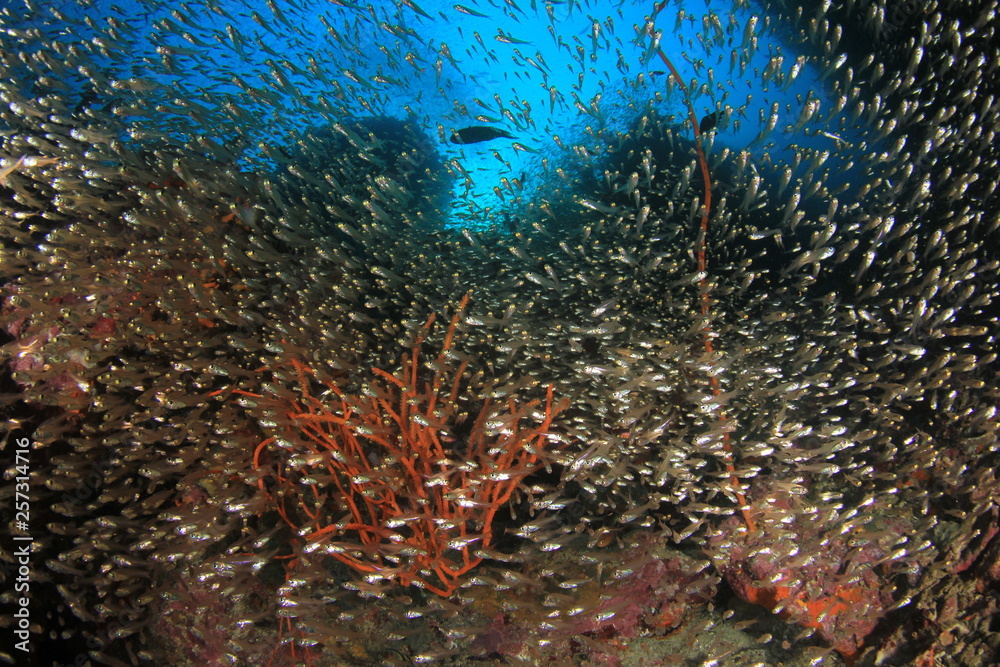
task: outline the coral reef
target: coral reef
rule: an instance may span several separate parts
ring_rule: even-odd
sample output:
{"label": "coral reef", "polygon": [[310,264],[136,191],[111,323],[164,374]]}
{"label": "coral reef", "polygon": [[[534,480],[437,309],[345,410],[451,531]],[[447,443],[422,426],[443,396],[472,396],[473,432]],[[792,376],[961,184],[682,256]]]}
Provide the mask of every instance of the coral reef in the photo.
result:
{"label": "coral reef", "polygon": [[[0,413],[5,480],[0,535],[4,604],[27,606],[34,664],[584,664],[989,665],[998,663],[1000,328],[997,69],[988,57],[999,25],[992,10],[930,3],[924,12],[859,3],[777,4],[698,16],[661,4],[636,33],[595,20],[593,55],[639,42],[647,55],[627,97],[612,102],[613,85],[589,101],[544,82],[551,109],[578,110],[563,137],[533,139],[529,103],[500,97],[477,113],[515,124],[509,151],[447,142],[448,128],[469,127],[470,103],[453,98],[455,52],[402,22],[418,5],[328,8],[324,53],[301,33],[310,22],[293,6],[270,1],[248,20],[288,39],[286,61],[232,27],[198,23],[192,7],[149,4],[155,30],[137,29],[113,7],[97,18],[84,6],[0,12],[0,253]],[[679,26],[704,30],[690,39],[750,77],[756,45],[780,32],[803,58],[774,53],[753,78],[768,108],[713,98],[719,131],[699,136],[696,110],[723,84],[706,60],[672,58],[667,11]],[[478,230],[447,228],[451,173],[466,187],[487,176],[462,166],[479,149],[504,168],[496,191],[509,193],[509,218],[486,217]],[[442,104],[386,117],[393,95],[415,92],[389,69],[358,73],[376,53],[399,58]],[[532,77],[549,69],[501,31],[497,43]],[[13,591],[21,542],[31,544],[30,597]],[[744,149],[723,142],[759,114],[759,135]],[[386,43],[344,55],[375,24]],[[0,661],[22,657],[3,646]],[[21,621],[4,614],[5,633]]]}

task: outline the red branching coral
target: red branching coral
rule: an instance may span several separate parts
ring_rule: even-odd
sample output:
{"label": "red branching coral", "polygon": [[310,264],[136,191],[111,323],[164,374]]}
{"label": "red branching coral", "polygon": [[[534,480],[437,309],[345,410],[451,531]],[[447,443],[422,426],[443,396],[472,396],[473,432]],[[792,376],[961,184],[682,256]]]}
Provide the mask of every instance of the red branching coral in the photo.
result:
{"label": "red branching coral", "polygon": [[[485,399],[471,427],[467,428],[463,384],[468,360],[453,368],[452,344],[458,320],[468,301],[467,295],[452,320],[428,381],[421,381],[420,348],[435,321],[431,316],[395,375],[373,367],[374,378],[362,395],[349,395],[336,382],[293,360],[300,396],[284,408],[287,436],[265,440],[255,449],[254,466],[260,469],[266,450],[276,457],[280,490],[274,495],[280,514],[307,542],[306,550],[320,549],[370,578],[417,585],[445,597],[461,585],[462,577],[482,561],[480,553],[494,543],[494,517],[510,499],[526,476],[544,466],[549,458],[545,446],[549,428],[561,407],[553,405],[553,388],[549,385],[540,422],[536,414],[541,400],[520,404],[511,396],[501,408]],[[319,396],[311,389],[318,382],[325,389]]]}

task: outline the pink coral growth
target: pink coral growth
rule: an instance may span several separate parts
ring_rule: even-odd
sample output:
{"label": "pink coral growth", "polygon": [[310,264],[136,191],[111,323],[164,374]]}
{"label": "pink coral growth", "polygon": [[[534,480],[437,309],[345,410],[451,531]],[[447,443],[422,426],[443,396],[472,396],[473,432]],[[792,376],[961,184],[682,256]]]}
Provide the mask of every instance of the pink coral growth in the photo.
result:
{"label": "pink coral growth", "polygon": [[741,518],[733,517],[720,525],[709,541],[709,548],[724,579],[743,600],[763,606],[804,627],[814,629],[850,663],[858,657],[865,640],[893,604],[893,585],[887,580],[890,564],[901,554],[896,548],[913,530],[902,518],[874,515],[859,517],[853,512],[822,517],[804,501],[782,491],[775,484],[764,499],[770,509],[753,532],[746,531]]}
{"label": "pink coral growth", "polygon": [[[692,559],[665,546],[662,541],[645,532],[634,537],[634,543],[617,554],[615,567],[605,568],[596,576],[572,589],[574,595],[554,594],[549,599],[559,598],[563,601],[547,616],[548,631],[544,633],[553,651],[562,650],[571,655],[585,654],[592,664],[618,665],[617,648],[619,641],[665,632],[682,624],[696,614],[715,594],[719,578],[709,571],[709,563]],[[498,612],[472,642],[474,655],[518,656],[525,648],[527,636],[538,633],[517,615]],[[566,575],[572,578],[585,573],[575,571]]]}
{"label": "pink coral growth", "polygon": [[274,612],[269,603],[272,592],[253,578],[243,580],[239,586],[213,578],[209,579],[181,571],[165,597],[167,600],[157,616],[153,631],[165,654],[171,656],[172,664],[213,665],[229,663],[231,655],[239,655],[250,664],[270,664],[274,667],[295,664],[286,650],[275,650],[279,634],[277,627],[266,628],[256,623],[247,623],[241,619],[251,618],[262,621],[273,618]]}

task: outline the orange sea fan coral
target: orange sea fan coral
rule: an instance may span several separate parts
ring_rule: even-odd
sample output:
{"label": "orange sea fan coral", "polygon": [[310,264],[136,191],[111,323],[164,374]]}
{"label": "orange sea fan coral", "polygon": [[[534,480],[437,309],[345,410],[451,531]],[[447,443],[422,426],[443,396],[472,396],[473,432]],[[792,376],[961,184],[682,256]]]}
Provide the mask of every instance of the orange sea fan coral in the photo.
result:
{"label": "orange sea fan coral", "polygon": [[283,409],[285,435],[263,441],[254,453],[254,466],[260,468],[266,451],[276,458],[279,488],[274,496],[281,516],[306,540],[306,552],[319,549],[370,578],[394,580],[404,585],[413,584],[447,597],[460,585],[463,576],[482,561],[481,553],[495,542],[494,518],[527,476],[550,461],[553,448],[546,449],[547,433],[561,407],[553,405],[553,386],[548,386],[546,398],[519,404],[512,396],[500,406],[485,398],[470,428],[466,421],[470,399],[462,394],[468,360],[455,364],[451,349],[458,321],[469,300],[467,295],[452,319],[438,357],[429,365],[430,377],[421,372],[420,348],[435,321],[431,316],[395,374],[373,367],[374,378],[361,395],[349,395],[335,382],[294,360],[299,396]]}

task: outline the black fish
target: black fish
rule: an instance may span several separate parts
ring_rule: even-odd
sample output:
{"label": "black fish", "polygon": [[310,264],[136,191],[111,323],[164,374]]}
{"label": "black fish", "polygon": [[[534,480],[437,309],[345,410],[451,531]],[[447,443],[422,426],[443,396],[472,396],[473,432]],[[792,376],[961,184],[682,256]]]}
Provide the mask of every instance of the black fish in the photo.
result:
{"label": "black fish", "polygon": [[452,132],[451,142],[457,144],[469,144],[482,142],[500,138],[505,138],[514,139],[515,137],[503,130],[488,126],[471,126],[465,128],[454,130]]}
{"label": "black fish", "polygon": [[714,112],[707,115],[702,118],[699,125],[699,133],[703,134],[715,128],[718,120],[718,112]]}

